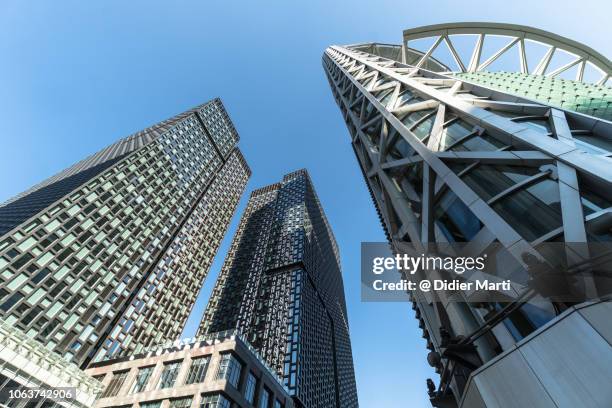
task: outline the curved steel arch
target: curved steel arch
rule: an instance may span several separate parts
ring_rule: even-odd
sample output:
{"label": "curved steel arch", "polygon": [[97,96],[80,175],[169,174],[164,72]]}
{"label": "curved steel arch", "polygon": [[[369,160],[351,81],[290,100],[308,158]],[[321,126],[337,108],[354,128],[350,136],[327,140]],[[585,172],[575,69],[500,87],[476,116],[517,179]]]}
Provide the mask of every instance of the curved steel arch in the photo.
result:
{"label": "curved steel arch", "polygon": [[[584,69],[588,62],[603,74],[597,83],[601,85],[605,84],[612,74],[612,62],[607,58],[593,49],[578,42],[550,32],[526,26],[501,23],[463,22],[461,23],[449,23],[425,26],[409,29],[403,31],[403,50],[409,49],[408,42],[424,38],[437,37],[434,43],[424,55],[417,65],[422,65],[432,54],[441,43],[445,42],[453,58],[462,72],[474,72],[483,70],[516,44],[518,43],[521,72],[529,73],[526,53],[524,44],[526,40],[540,43],[549,48],[545,55],[541,58],[532,74],[549,76],[554,77],[578,65],[576,80],[583,82]],[[467,65],[459,56],[449,36],[466,34],[479,35],[469,61]],[[487,35],[511,37],[511,41],[500,49],[484,62],[480,61],[484,40]],[[575,59],[551,72],[547,72],[550,62],[557,51],[566,52],[575,56]]]}

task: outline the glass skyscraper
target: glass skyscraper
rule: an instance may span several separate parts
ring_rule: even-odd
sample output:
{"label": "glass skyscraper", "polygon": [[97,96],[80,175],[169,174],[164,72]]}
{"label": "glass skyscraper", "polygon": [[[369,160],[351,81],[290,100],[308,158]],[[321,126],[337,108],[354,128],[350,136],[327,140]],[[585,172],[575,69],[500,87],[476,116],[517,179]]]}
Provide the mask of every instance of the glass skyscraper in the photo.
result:
{"label": "glass skyscraper", "polygon": [[236,144],[239,137],[221,101],[215,99],[121,140],[26,191],[0,206],[0,315],[8,325],[13,325],[67,359],[85,367],[89,362],[137,352],[148,346],[179,337],[212,261],[250,175],[250,170]]}
{"label": "glass skyscraper", "polygon": [[[440,375],[439,385],[430,380],[427,384],[431,402],[434,407],[509,407],[606,406],[612,402],[612,392],[606,384],[612,376],[612,361],[610,311],[609,271],[588,282],[589,301],[560,304],[530,277],[530,258],[557,268],[587,268],[593,261],[589,254],[566,247],[562,256],[547,253],[550,242],[590,244],[612,242],[612,122],[600,119],[607,116],[608,80],[612,71],[610,61],[581,44],[543,31],[521,26],[465,23],[406,29],[402,45],[372,43],[329,47],[323,55],[323,66],[333,93],[349,131],[351,144],[394,253],[425,252],[434,244],[460,243],[468,254],[477,255],[496,245],[508,256],[498,266],[513,270],[512,280],[525,289],[499,302],[476,301],[470,291],[412,292],[411,299],[429,351],[428,361]],[[478,74],[514,46],[519,49],[519,72],[524,78],[514,93],[503,93],[500,86],[487,86],[497,77]],[[589,106],[576,107],[583,103],[575,89],[584,90],[585,70],[590,63],[599,71]],[[537,66],[530,66],[525,47],[530,40],[547,47]],[[471,34],[477,38],[469,60],[462,59],[457,37]],[[509,43],[484,59],[483,46],[491,36],[503,36]],[[549,70],[552,55],[561,49],[575,57],[560,68]],[[573,67],[579,71],[571,88],[551,79]],[[459,68],[455,72],[437,58],[436,49],[444,45]],[[411,48],[409,41],[429,36],[434,39],[424,51]]]}
{"label": "glass skyscraper", "polygon": [[234,329],[239,330],[277,373],[281,376],[294,397],[297,406],[309,408],[354,407],[358,406],[347,315],[338,250],[334,237],[306,169],[286,174],[282,181],[253,191],[210,299],[199,329],[199,335]]}

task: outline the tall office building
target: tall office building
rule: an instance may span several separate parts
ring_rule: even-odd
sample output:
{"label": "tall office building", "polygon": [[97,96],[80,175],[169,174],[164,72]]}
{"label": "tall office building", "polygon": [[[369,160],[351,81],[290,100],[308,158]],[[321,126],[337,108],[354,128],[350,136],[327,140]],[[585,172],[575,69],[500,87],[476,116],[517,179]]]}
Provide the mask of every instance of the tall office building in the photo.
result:
{"label": "tall office building", "polygon": [[[565,246],[563,258],[547,255],[548,243],[592,243],[612,241],[612,123],[586,113],[606,115],[607,102],[599,97],[611,91],[606,85],[612,71],[611,61],[585,46],[550,33],[522,26],[465,23],[406,29],[402,45],[371,43],[327,48],[322,61],[333,93],[349,130],[352,146],[392,247],[396,253],[426,252],[432,243],[470,243],[461,247],[465,253],[475,257],[499,245],[507,256],[498,265],[502,270],[513,269],[512,280],[525,290],[501,301],[475,301],[473,291],[412,292],[413,305],[430,352],[428,360],[440,375],[439,384],[428,382],[431,405],[438,407],[550,407],[565,406],[600,407],[612,404],[612,391],[607,384],[612,376],[612,327],[608,317],[612,307],[609,291],[599,283],[603,275],[585,281],[590,302],[559,302],[536,281],[546,276],[528,276],[537,262],[577,270],[594,264],[588,253]],[[487,86],[498,74],[487,75],[487,68],[515,47],[520,74],[525,78],[512,94]],[[593,102],[586,110],[577,108],[575,88],[586,86],[586,68],[595,70]],[[484,48],[494,36],[507,41],[486,58]],[[579,72],[565,89],[557,77],[573,67]],[[424,51],[410,47],[412,40],[433,37]],[[556,69],[551,61],[559,51],[572,57]],[[544,47],[537,65],[533,63],[532,43]],[[450,68],[437,52],[444,46],[456,68]],[[465,60],[465,36],[474,37],[469,59]],[[489,79],[471,81],[478,76]]]}
{"label": "tall office building", "polygon": [[199,330],[200,334],[236,329],[240,331],[270,365],[284,380],[299,407],[313,408],[354,407],[358,405],[347,316],[338,250],[334,237],[306,169],[284,175],[283,181],[256,190],[252,193],[204,315]]}
{"label": "tall office building", "polygon": [[4,320],[78,365],[85,366],[90,362],[137,352],[147,346],[179,336],[250,175],[250,170],[236,144],[239,137],[220,100],[215,99],[121,140],[41,183],[3,204],[0,209],[0,314]]}

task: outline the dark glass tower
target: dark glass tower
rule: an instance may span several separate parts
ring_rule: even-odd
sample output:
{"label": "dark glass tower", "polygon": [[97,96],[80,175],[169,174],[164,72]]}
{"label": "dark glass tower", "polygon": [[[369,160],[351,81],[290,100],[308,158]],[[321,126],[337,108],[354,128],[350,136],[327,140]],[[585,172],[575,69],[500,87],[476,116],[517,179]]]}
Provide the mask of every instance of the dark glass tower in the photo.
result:
{"label": "dark glass tower", "polygon": [[144,347],[179,336],[250,175],[250,170],[236,144],[239,138],[220,100],[216,99],[119,141],[10,200],[0,207],[0,316],[9,324],[17,327],[68,359],[80,365],[125,353],[137,353]]}
{"label": "dark glass tower", "polygon": [[199,330],[199,335],[236,328],[242,332],[266,360],[284,379],[299,406],[310,408],[358,407],[347,316],[338,250],[334,237],[306,170],[300,170],[286,175],[281,182],[255,190],[252,194],[213,292]]}

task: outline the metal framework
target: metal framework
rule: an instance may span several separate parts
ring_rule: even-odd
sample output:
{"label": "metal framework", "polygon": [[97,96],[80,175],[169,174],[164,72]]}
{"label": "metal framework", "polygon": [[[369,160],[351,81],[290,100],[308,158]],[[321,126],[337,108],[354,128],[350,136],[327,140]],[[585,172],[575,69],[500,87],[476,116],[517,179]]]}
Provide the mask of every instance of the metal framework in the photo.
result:
{"label": "metal framework", "polygon": [[[612,62],[607,58],[591,48],[570,39],[542,30],[530,27],[511,24],[465,22],[434,25],[408,29],[403,32],[403,50],[405,56],[408,49],[414,50],[410,43],[423,38],[435,38],[433,45],[427,50],[423,50],[423,55],[413,66],[422,67],[437,49],[444,43],[461,72],[476,72],[485,70],[494,62],[516,46],[519,51],[514,55],[519,59],[521,73],[555,77],[577,66],[576,81],[583,82],[586,65],[590,65],[600,72],[601,76],[596,83],[600,85],[606,84],[612,72]],[[462,60],[452,40],[454,35],[475,35],[477,39],[470,54],[469,61]],[[488,59],[482,61],[482,52],[485,41],[488,36],[502,36],[508,38],[508,42],[491,55]],[[537,61],[529,61],[525,46],[525,42],[533,42],[547,47],[546,53]],[[555,56],[564,53],[573,56],[572,60],[555,69],[550,70],[550,64]]]}
{"label": "metal framework", "polygon": [[[494,243],[499,243],[525,268],[523,257],[527,252],[539,258],[538,245],[546,241],[585,242],[612,238],[612,155],[606,144],[612,138],[612,123],[538,103],[480,86],[422,68],[434,50],[443,40],[453,49],[448,34],[473,32],[474,24],[433,26],[404,32],[404,53],[409,39],[435,35],[439,36],[432,47],[413,66],[400,62],[387,46],[388,58],[366,52],[365,45],[329,47],[324,53],[323,64],[334,96],[349,130],[353,147],[390,242],[398,253],[409,247],[424,251],[429,242],[469,242],[468,252],[479,253]],[[430,350],[443,359],[433,358],[431,362],[441,375],[440,388],[430,387],[432,404],[443,407],[457,406],[449,395],[453,393],[457,402],[461,399],[469,373],[477,366],[514,347],[518,340],[509,328],[511,313],[522,313],[529,320],[529,314],[522,304],[524,294],[518,292],[512,307],[490,320],[489,305],[471,306],[466,293],[437,293],[433,295],[414,295],[414,306]],[[517,35],[520,43],[526,39],[546,40],[557,48],[573,46],[583,62],[602,63],[596,52],[586,53],[573,43],[540,31],[513,26],[480,24],[480,42],[489,34]],[[449,357],[449,337],[468,336],[480,333],[463,341],[461,359]],[[466,70],[484,68],[478,48],[469,64],[457,61]],[[567,253],[568,263],[582,261],[587,255]]]}

